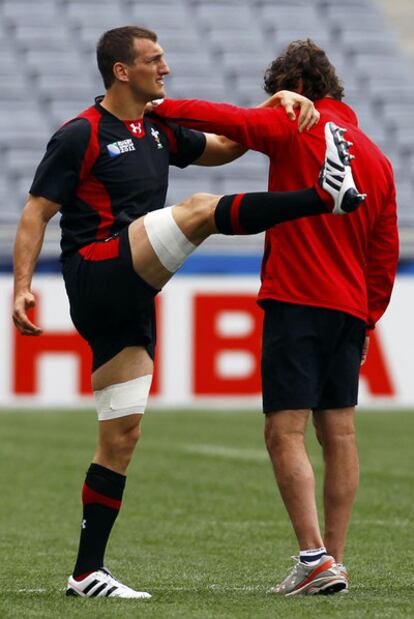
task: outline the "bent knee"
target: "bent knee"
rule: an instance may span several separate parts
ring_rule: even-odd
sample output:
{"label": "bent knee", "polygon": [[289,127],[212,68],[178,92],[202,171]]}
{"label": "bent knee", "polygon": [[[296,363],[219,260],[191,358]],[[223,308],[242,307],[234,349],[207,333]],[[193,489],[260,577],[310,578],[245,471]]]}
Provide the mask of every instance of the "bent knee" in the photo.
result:
{"label": "bent knee", "polygon": [[207,218],[211,216],[212,211],[214,211],[220,197],[214,194],[204,193],[200,193],[192,194],[185,204],[191,214],[192,217],[196,218],[201,221],[203,221]]}

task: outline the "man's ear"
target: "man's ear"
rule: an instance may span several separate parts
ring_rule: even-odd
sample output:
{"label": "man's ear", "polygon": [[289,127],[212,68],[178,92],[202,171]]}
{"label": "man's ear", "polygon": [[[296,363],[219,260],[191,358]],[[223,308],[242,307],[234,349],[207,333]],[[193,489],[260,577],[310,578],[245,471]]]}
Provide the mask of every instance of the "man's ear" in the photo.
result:
{"label": "man's ear", "polygon": [[302,95],[303,93],[303,83],[302,79],[299,79],[298,82],[296,89],[295,89],[297,93]]}
{"label": "man's ear", "polygon": [[122,82],[128,82],[129,78],[127,69],[126,65],[120,62],[116,62],[113,66],[113,73],[116,79]]}

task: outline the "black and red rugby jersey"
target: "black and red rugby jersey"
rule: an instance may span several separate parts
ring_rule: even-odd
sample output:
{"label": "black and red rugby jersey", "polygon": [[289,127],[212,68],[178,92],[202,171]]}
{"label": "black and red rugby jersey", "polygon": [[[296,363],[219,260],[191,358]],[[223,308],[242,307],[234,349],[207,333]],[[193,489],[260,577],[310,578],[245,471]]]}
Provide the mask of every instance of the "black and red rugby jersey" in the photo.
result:
{"label": "black and red rugby jersey", "polygon": [[32,195],[44,197],[61,205],[62,258],[82,247],[98,240],[105,240],[145,213],[164,207],[168,186],[169,164],[183,168],[201,156],[205,147],[206,139],[203,133],[180,127],[174,123],[147,115],[142,119],[131,121],[122,121],[103,108],[97,99],[95,104],[62,126],[51,138],[44,156],[37,169],[30,191]]}

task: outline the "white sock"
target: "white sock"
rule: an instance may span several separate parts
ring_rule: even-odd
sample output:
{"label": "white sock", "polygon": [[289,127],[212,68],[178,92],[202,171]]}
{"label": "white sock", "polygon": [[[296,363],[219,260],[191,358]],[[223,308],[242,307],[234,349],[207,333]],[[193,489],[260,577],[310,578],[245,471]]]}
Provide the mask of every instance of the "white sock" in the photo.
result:
{"label": "white sock", "polygon": [[327,554],[326,548],[322,546],[323,547],[311,549],[300,550],[300,562],[307,564],[305,565],[313,566],[317,564],[323,555]]}

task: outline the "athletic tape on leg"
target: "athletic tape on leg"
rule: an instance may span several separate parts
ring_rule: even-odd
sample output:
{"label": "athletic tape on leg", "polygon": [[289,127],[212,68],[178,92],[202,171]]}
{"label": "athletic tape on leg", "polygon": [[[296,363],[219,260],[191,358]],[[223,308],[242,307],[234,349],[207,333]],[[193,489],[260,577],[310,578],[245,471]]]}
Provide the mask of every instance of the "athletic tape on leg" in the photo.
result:
{"label": "athletic tape on leg", "polygon": [[174,273],[183,263],[186,259],[196,248],[195,244],[188,240],[175,221],[172,212],[173,207],[167,207],[148,213],[144,218],[144,224],[150,243],[161,263],[169,272]]}
{"label": "athletic tape on leg", "polygon": [[152,380],[152,375],[150,374],[125,382],[111,385],[101,390],[94,391],[94,395],[99,421],[113,419],[138,413],[142,415],[145,411]]}

